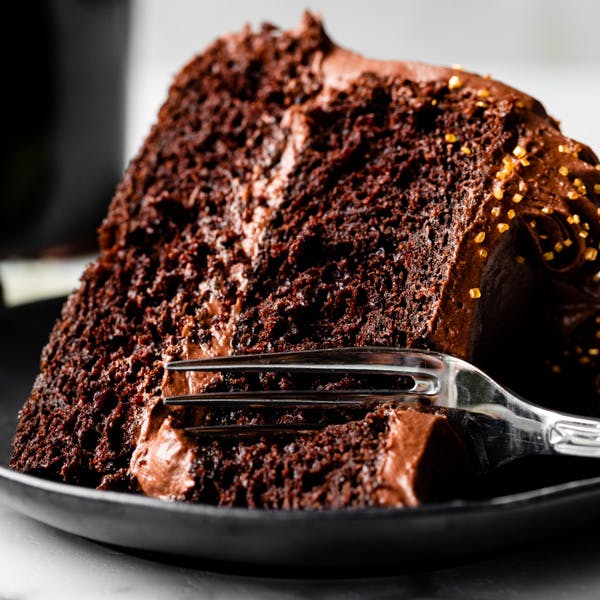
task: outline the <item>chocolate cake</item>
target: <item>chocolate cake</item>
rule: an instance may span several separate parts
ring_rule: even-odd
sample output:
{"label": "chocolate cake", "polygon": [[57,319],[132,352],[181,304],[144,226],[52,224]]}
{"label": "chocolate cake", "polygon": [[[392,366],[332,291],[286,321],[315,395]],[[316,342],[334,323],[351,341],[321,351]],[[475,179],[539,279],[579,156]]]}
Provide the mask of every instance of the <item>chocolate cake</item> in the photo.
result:
{"label": "chocolate cake", "polygon": [[[388,404],[362,411],[277,411],[171,408],[162,404],[163,395],[175,391],[283,389],[309,385],[335,389],[355,384],[350,378],[302,380],[298,375],[164,375],[164,361],[181,358],[348,346],[393,346],[437,349],[472,361],[529,398],[574,412],[597,410],[598,313],[599,308],[600,170],[592,150],[565,137],[537,100],[498,82],[459,70],[413,63],[368,60],[331,43],[317,18],[307,14],[299,29],[285,32],[269,25],[220,38],[178,73],[152,130],[118,188],[99,235],[101,252],[65,305],[42,356],[40,373],[21,413],[13,447],[13,469],[73,484],[218,505],[277,508],[311,508],[409,505],[458,496],[471,467],[465,445],[444,414],[421,408]],[[198,437],[184,430],[187,425],[254,422],[302,423],[318,419],[322,428],[293,435]],[[567,405],[559,392],[564,381],[580,383]]]}

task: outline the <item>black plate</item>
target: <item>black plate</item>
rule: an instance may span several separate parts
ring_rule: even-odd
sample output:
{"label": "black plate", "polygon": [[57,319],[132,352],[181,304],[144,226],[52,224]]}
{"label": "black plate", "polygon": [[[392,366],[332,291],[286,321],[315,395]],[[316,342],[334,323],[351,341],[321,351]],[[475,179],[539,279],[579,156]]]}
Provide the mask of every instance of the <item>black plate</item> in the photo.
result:
{"label": "black plate", "polygon": [[62,300],[54,300],[0,311],[0,499],[15,510],[54,527],[91,539],[133,549],[246,564],[328,567],[437,564],[444,564],[558,534],[600,519],[600,477],[563,483],[513,494],[475,500],[429,505],[412,509],[383,509],[305,512],[228,509],[168,502],[134,495],[97,491],[48,481],[14,472],[6,468],[18,409],[25,399],[36,371],[39,352],[53,320],[57,317]]}

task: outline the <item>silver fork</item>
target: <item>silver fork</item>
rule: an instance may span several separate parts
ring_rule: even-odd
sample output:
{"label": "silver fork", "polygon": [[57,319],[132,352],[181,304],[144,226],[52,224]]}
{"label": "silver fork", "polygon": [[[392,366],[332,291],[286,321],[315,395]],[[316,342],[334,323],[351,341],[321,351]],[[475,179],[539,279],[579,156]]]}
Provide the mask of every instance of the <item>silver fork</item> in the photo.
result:
{"label": "silver fork", "polygon": [[[168,405],[218,406],[226,407],[327,409],[367,407],[379,402],[417,402],[445,409],[451,421],[466,434],[482,471],[490,470],[518,457],[536,454],[556,454],[600,458],[600,419],[586,418],[549,410],[528,402],[501,386],[482,371],[466,361],[444,354],[419,350],[375,347],[365,347],[244,355],[171,362],[164,365],[168,371],[237,372],[294,372],[369,375],[389,375],[403,378],[407,384],[399,389],[302,390],[213,392],[191,395],[164,397],[164,403]],[[188,430],[202,435],[247,435],[300,432],[324,426],[324,424],[259,424],[192,427]]]}

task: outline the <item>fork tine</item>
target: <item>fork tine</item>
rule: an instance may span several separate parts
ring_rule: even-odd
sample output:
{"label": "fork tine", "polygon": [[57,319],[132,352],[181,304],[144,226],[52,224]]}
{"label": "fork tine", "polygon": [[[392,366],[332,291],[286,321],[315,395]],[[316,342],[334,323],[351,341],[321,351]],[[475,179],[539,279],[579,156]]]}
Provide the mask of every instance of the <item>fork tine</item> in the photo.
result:
{"label": "fork tine", "polygon": [[374,403],[386,401],[405,402],[413,402],[424,396],[433,395],[409,391],[385,390],[294,390],[260,391],[246,391],[206,393],[194,395],[172,396],[164,398],[163,402],[168,405],[214,406],[237,407],[241,406],[255,408],[280,408],[284,407],[325,409],[343,407],[351,407],[360,408]]}
{"label": "fork tine", "polygon": [[291,352],[240,355],[190,360],[174,361],[166,364],[165,368],[170,371],[200,371],[211,372],[215,371],[228,372],[244,371],[261,372],[266,371],[352,373],[406,376],[438,376],[445,368],[445,364],[441,357],[432,353],[409,350],[401,350],[376,347],[357,348],[327,349]]}
{"label": "fork tine", "polygon": [[234,425],[205,426],[187,427],[185,431],[198,435],[210,437],[215,436],[228,436],[232,435],[239,436],[251,436],[263,434],[283,434],[294,433],[294,434],[311,432],[326,427],[328,423],[291,423],[287,424],[256,424]]}

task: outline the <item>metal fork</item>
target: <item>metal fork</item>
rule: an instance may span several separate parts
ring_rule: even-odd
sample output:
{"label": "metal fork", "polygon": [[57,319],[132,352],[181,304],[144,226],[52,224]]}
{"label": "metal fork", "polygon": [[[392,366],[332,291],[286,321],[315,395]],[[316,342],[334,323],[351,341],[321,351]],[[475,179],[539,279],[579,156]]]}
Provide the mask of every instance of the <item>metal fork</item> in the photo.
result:
{"label": "metal fork", "polygon": [[[528,402],[503,387],[469,362],[444,354],[419,350],[375,347],[364,347],[245,355],[170,362],[165,365],[167,371],[238,372],[294,372],[394,376],[403,378],[405,385],[399,389],[301,390],[213,392],[191,395],[164,397],[164,404],[221,407],[329,409],[369,407],[378,402],[418,402],[431,406],[442,407],[452,422],[465,433],[483,472],[519,457],[536,454],[557,454],[600,458],[600,419],[586,418],[549,410]],[[246,435],[300,432],[324,426],[324,424],[260,424],[190,427],[190,431],[203,435]]]}

